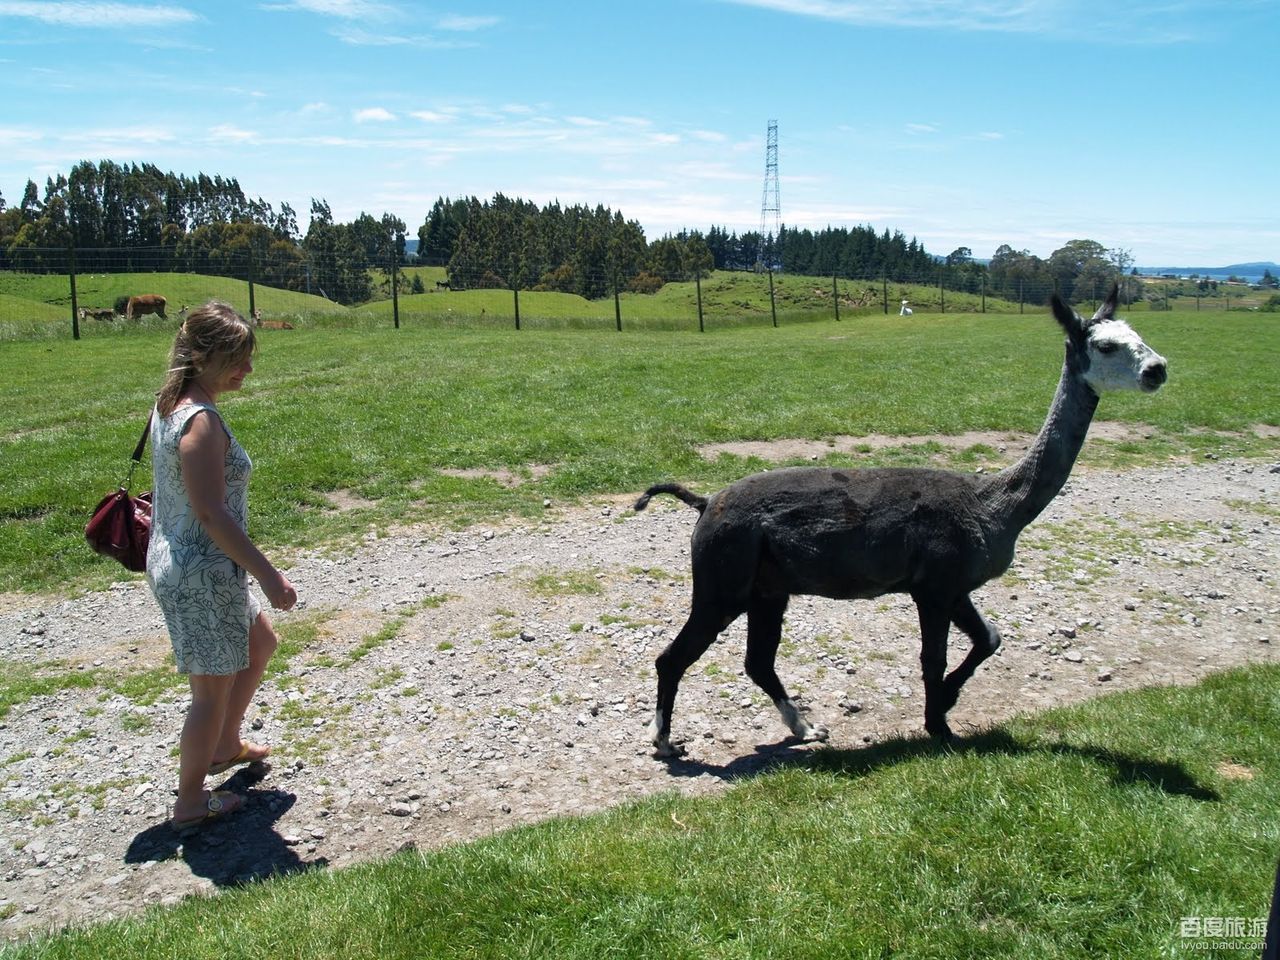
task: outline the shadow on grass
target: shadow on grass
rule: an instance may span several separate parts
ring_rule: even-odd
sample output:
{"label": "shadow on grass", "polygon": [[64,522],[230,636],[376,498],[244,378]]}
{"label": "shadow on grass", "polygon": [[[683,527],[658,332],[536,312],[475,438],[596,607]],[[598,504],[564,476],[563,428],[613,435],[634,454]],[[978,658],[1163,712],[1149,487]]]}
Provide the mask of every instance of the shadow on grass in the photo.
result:
{"label": "shadow on grass", "polygon": [[880,769],[922,758],[940,757],[956,751],[981,755],[1027,756],[1038,754],[1081,757],[1108,769],[1113,784],[1142,786],[1200,801],[1219,802],[1219,793],[1200,784],[1182,765],[1128,755],[1099,747],[1085,747],[1053,742],[1024,743],[999,728],[966,737],[953,749],[925,736],[895,737],[857,749],[818,748],[792,738],[775,743],[756,745],[752,754],[742,755],[725,764],[713,764],[684,756],[665,758],[671,777],[690,778],[708,775],[727,781],[739,781],[792,765],[854,777],[865,776]]}
{"label": "shadow on grass", "polygon": [[126,851],[124,861],[128,863],[182,859],[196,876],[205,877],[219,887],[238,886],[269,878],[328,866],[328,860],[303,861],[273,826],[296,802],[295,795],[276,789],[253,789],[271,769],[267,763],[256,763],[243,768],[217,788],[244,795],[247,801],[242,809],[184,836],[175,831],[167,822],[150,827],[135,836]]}
{"label": "shadow on grass", "polygon": [[863,776],[882,768],[923,757],[939,756],[953,751],[980,755],[1029,756],[1036,754],[1081,757],[1108,769],[1113,784],[1143,786],[1166,793],[1201,801],[1215,802],[1221,799],[1217,792],[1202,785],[1180,764],[1132,756],[1095,746],[1079,746],[1057,742],[1022,743],[1003,730],[994,729],[965,738],[955,748],[945,747],[926,737],[897,737],[863,748],[852,750],[827,749],[807,755],[811,768],[851,776]]}

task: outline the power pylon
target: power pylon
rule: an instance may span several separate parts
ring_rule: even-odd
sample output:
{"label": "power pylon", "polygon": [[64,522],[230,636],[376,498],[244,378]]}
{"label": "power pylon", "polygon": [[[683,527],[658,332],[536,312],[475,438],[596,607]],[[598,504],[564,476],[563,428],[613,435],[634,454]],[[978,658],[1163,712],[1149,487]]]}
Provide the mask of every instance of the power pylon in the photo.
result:
{"label": "power pylon", "polygon": [[775,245],[779,239],[780,227],[780,197],[778,171],[778,136],[776,120],[768,120],[765,162],[765,174],[761,209],[760,244],[757,261],[757,269],[763,269],[766,243],[771,236]]}

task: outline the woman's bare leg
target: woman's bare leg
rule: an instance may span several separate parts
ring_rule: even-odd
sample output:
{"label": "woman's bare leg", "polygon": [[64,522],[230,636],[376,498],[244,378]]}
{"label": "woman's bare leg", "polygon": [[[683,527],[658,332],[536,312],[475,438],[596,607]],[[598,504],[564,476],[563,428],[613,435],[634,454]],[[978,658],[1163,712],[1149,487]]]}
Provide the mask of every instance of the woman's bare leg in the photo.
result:
{"label": "woman's bare leg", "polygon": [[[267,614],[263,610],[249,627],[249,666],[233,675],[233,682],[229,691],[225,715],[212,759],[219,761],[232,759],[241,752],[241,730],[246,712],[260,684],[270,658],[278,646],[278,637]],[[250,755],[255,759],[260,759],[270,752],[263,748],[259,751],[251,744]]]}
{"label": "woman's bare leg", "polygon": [[180,737],[180,761],[178,793],[174,808],[174,820],[187,820],[201,816],[207,810],[204,783],[226,717],[228,698],[236,675],[193,675],[188,676],[193,697]]}

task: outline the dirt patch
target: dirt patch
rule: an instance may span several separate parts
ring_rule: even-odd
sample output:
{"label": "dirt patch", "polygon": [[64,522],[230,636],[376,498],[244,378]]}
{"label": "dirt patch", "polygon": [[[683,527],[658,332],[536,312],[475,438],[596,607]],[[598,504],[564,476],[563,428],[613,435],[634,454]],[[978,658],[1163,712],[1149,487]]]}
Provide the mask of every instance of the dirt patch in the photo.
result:
{"label": "dirt patch", "polygon": [[[949,450],[966,450],[976,446],[986,446],[1012,460],[1022,456],[1035,439],[1034,435],[1005,431],[972,431],[955,435],[936,434],[915,436],[868,435],[864,436],[841,435],[823,440],[785,439],[769,441],[740,441],[703,445],[697,451],[704,459],[713,460],[725,453],[746,458],[753,457],[770,462],[784,462],[798,459],[817,460],[833,453],[854,454],[893,448],[933,443]],[[1139,424],[1104,421],[1095,421],[1090,428],[1090,438],[1124,442],[1149,438],[1155,433],[1154,428]]]}
{"label": "dirt patch", "polygon": [[439,472],[448,476],[469,479],[491,479],[505,487],[514,488],[532,480],[540,479],[550,473],[552,469],[550,465],[532,464],[518,470],[501,468],[492,469],[486,468],[443,468]]}
{"label": "dirt patch", "polygon": [[1231,762],[1223,762],[1218,765],[1216,769],[1220,776],[1227,780],[1246,781],[1254,779],[1255,775],[1254,770],[1246,766]]}
{"label": "dirt patch", "polygon": [[378,507],[378,502],[362,497],[351,490],[339,489],[340,490],[328,491],[323,494],[331,510],[342,513],[372,509]]}

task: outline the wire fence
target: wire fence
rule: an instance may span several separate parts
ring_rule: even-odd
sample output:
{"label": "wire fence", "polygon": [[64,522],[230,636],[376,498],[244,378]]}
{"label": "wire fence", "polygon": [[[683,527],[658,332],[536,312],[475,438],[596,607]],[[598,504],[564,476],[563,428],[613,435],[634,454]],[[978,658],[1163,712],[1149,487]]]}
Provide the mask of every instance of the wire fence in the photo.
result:
{"label": "wire fence", "polygon": [[[466,271],[443,264],[401,263],[389,255],[383,262],[355,250],[308,254],[292,244],[264,253],[251,249],[177,250],[173,248],[85,249],[27,248],[0,268],[0,339],[70,335],[166,322],[208,299],[223,299],[267,325],[341,323],[475,326],[686,329],[850,319],[871,314],[1025,313],[1041,311],[1053,293],[1063,294],[1061,281],[1046,277],[994,276],[976,265],[944,266],[927,274],[863,276],[800,276],[772,271],[685,271],[675,264],[664,275],[643,270],[625,278],[602,268],[494,266]],[[1199,280],[1149,282],[1140,277],[1072,277],[1065,297],[1083,311],[1095,309],[1114,281],[1119,283],[1122,305],[1129,310],[1232,310],[1265,308],[1269,292],[1244,284]]]}

